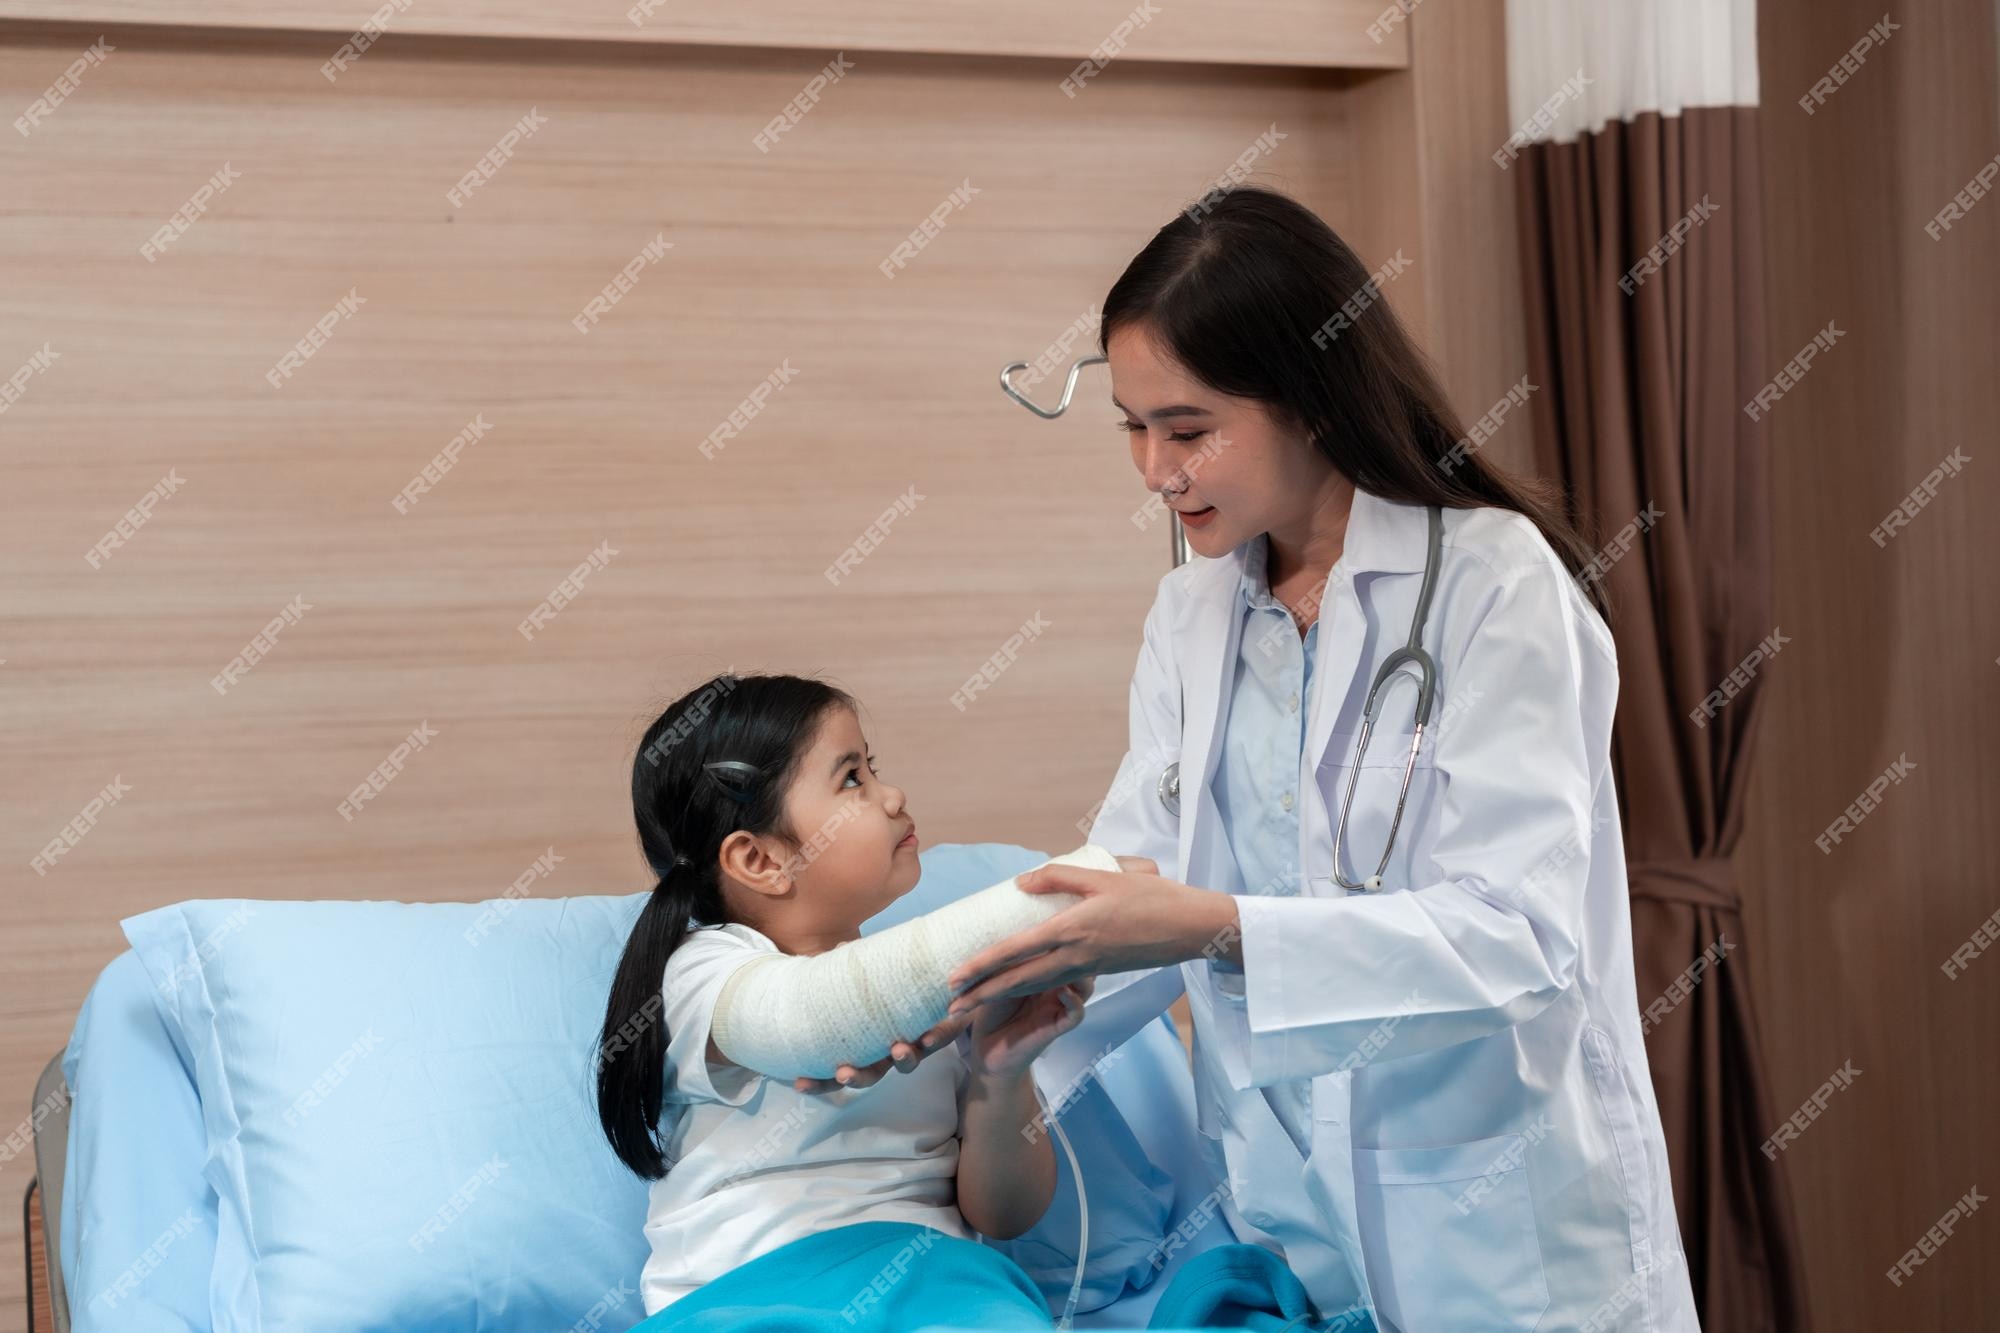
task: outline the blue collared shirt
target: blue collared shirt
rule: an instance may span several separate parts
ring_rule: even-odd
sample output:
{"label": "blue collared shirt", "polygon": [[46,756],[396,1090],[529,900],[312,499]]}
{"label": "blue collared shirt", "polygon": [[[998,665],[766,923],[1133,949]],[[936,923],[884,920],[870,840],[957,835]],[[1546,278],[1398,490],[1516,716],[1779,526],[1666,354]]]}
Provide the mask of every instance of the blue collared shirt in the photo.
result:
{"label": "blue collared shirt", "polygon": [[[1302,638],[1288,609],[1272,595],[1268,582],[1268,536],[1260,533],[1250,544],[1240,585],[1242,628],[1222,748],[1211,792],[1240,876],[1234,893],[1295,897],[1303,892],[1299,862],[1299,803],[1308,797],[1301,784],[1305,730],[1319,623],[1317,619]],[[1305,1119],[1309,1083],[1267,1086],[1264,1094],[1303,1155],[1307,1150]],[[1219,962],[1219,970],[1236,970]]]}

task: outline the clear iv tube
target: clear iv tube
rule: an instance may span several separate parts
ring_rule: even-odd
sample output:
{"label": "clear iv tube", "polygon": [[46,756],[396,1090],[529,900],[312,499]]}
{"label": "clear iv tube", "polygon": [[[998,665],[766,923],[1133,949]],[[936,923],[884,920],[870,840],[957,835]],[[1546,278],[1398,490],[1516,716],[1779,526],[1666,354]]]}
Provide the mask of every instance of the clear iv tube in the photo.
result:
{"label": "clear iv tube", "polygon": [[1078,1198],[1079,1214],[1079,1233],[1077,1268],[1063,1312],[1054,1327],[1064,1333],[1071,1329],[1073,1317],[1080,1295],[1088,1251],[1088,1219],[1087,1198],[1080,1164],[1066,1136],[1039,1085],[1031,1075],[1030,1082],[1038,1102],[1043,1108],[1044,1118],[1060,1143],[1069,1162]]}

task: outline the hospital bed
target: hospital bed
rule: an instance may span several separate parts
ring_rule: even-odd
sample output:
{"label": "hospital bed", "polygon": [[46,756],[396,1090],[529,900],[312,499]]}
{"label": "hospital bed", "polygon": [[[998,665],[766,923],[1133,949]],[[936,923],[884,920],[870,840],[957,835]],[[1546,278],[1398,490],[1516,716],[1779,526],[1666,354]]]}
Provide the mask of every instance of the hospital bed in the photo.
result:
{"label": "hospital bed", "polygon": [[[190,1333],[213,1333],[217,1326],[203,1311],[204,1263],[214,1257],[218,1229],[216,1192],[203,1178],[209,1169],[195,1077],[154,1003],[155,984],[129,949],[105,968],[83,1009],[109,1016],[103,1024],[79,1022],[66,1051],[51,1059],[37,1084],[30,1118],[36,1171],[23,1202],[32,1333],[119,1327],[116,1321],[73,1316],[71,1297],[79,1267],[79,1219],[116,1215],[123,1198],[142,1195],[187,1205],[165,1240],[145,1247],[138,1267],[160,1252],[142,1280],[178,1282],[179,1327]],[[1132,1269],[1119,1295],[1103,1298],[1120,1281],[1092,1272],[1093,1301],[1079,1306],[1076,1328],[1142,1328],[1174,1274],[1191,1258],[1229,1239],[1212,1220],[1213,1187],[1195,1139],[1192,1079],[1172,1017],[1164,1014],[1102,1064],[1091,1103],[1078,1102],[1076,1114],[1114,1120],[1166,1181],[1154,1180],[1150,1198],[1171,1197],[1139,1226],[1150,1200],[1135,1180],[1107,1168],[1102,1153],[1084,1166],[1096,1254],[1104,1240],[1099,1204],[1114,1233],[1121,1222],[1132,1225],[1126,1255],[1156,1229],[1157,1274],[1145,1281],[1145,1265]],[[942,845],[923,854],[925,877],[909,895],[863,928],[880,929],[1022,870],[1044,856],[1020,847]],[[1070,407],[1080,372],[1107,359],[1099,354],[1071,364],[1056,408],[1041,408],[1012,381],[1027,363],[1010,363],[999,375],[1002,391],[1040,418],[1055,419]],[[142,1125],[141,1146],[93,1156],[98,1172],[78,1171],[77,1146]],[[83,1066],[118,1073],[77,1104],[70,1078]],[[1169,515],[1170,559],[1176,567],[1192,557],[1178,515]],[[1069,1283],[1037,1267],[1033,1275],[1059,1311]],[[161,1121],[160,1106],[195,1107],[183,1122]],[[1060,1192],[1050,1211],[1075,1210],[1074,1195]],[[1058,1156],[1065,1191],[1073,1190],[1065,1155]],[[953,873],[932,874],[939,862],[950,862]],[[1132,1196],[1121,1210],[1118,1191]],[[132,1286],[129,1266],[119,1280]]]}
{"label": "hospital bed", "polygon": [[[68,1047],[49,1063],[36,1087],[32,1113],[35,1174],[24,1203],[33,1291],[33,1333],[146,1327],[197,1332],[251,1326],[223,1299],[224,1318],[210,1317],[218,1235],[230,1222],[218,1209],[214,1163],[185,1034],[170,1035],[174,1009],[134,949],[107,964],[87,998]],[[1093,1257],[1123,1224],[1146,1232],[1125,1238],[1127,1281],[1107,1299],[1098,1270],[1074,1323],[1079,1328],[1143,1328],[1160,1294],[1187,1259],[1229,1239],[1204,1205],[1213,1188],[1195,1142],[1193,1089],[1184,1044],[1165,1013],[1106,1062],[1096,1081],[1122,1125],[1096,1128],[1129,1135],[1157,1171],[1153,1197],[1172,1196],[1161,1217],[1148,1215],[1149,1198],[1112,1168],[1101,1137],[1094,1151],[1079,1144],[1091,1214]],[[924,873],[916,889],[863,928],[875,931],[1038,863],[1046,854],[997,844],[941,845],[923,852]],[[524,900],[496,929],[542,930],[528,910],[626,903],[628,898]],[[1067,1267],[1038,1271],[1025,1262],[1057,1311],[1070,1284]],[[577,1329],[627,1328],[636,1307],[629,1301],[597,1318],[578,1318]],[[1075,1195],[1059,1193],[1042,1225],[1075,1232]],[[345,903],[270,905],[340,913],[408,904]],[[490,1312],[508,1302],[494,1298],[478,1328],[517,1327]],[[1130,1259],[1143,1250],[1167,1257],[1151,1271]],[[482,903],[425,906],[424,910],[478,911]],[[576,1293],[575,1309],[590,1310],[595,1288]],[[326,1064],[340,1055],[332,1044],[307,1060]],[[432,1326],[465,1330],[474,1322],[455,1318]],[[87,1253],[98,1243],[117,1248],[113,1258]],[[630,1181],[641,1216],[645,1183]],[[590,962],[608,979],[613,957]],[[394,1107],[370,1107],[372,1116],[393,1118]],[[426,1001],[411,997],[407,1010],[421,1015]],[[494,1272],[483,1280],[503,1284],[511,1274]],[[366,1285],[373,1267],[350,1278]]]}

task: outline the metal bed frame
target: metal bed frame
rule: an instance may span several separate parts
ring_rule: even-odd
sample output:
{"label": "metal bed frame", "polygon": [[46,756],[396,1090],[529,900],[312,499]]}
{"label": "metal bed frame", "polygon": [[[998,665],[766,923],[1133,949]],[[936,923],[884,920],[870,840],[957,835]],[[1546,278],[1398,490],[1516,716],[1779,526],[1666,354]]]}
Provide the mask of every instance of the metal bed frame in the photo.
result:
{"label": "metal bed frame", "polygon": [[[25,1262],[28,1266],[28,1333],[46,1333],[36,1328],[32,1246],[25,1242],[37,1231],[42,1235],[46,1282],[50,1298],[54,1333],[70,1333],[71,1321],[60,1256],[60,1228],[70,1107],[70,1098],[62,1070],[62,1057],[60,1053],[48,1062],[36,1084],[30,1115],[36,1171],[23,1195],[23,1229]],[[33,1116],[54,1097],[57,1106],[37,1124]]]}

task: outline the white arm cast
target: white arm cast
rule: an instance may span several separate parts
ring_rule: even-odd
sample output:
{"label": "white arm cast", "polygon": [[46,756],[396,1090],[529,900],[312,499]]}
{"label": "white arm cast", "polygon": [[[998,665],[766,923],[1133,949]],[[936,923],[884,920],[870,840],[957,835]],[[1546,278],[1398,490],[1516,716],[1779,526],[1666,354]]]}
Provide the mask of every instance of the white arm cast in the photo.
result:
{"label": "white arm cast", "polygon": [[[774,1078],[831,1078],[841,1062],[860,1067],[887,1056],[894,1042],[915,1039],[944,1019],[952,997],[947,980],[954,967],[980,951],[1081,901],[1076,894],[1025,894],[1011,878],[914,919],[814,956],[765,955],[740,966],[722,986],[711,1020],[711,1035],[720,1052],[735,1064]],[[1055,862],[1111,871],[1122,869],[1114,855],[1092,843],[1051,859]]]}

